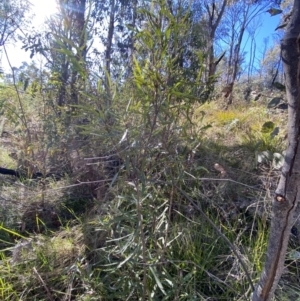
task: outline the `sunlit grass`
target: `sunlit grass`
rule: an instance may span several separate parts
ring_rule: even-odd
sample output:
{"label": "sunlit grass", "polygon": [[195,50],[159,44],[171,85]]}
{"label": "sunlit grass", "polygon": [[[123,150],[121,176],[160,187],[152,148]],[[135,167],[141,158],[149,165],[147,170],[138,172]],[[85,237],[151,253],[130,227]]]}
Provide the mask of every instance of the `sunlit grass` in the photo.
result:
{"label": "sunlit grass", "polygon": [[16,162],[9,154],[9,152],[6,147],[0,146],[0,151],[1,155],[0,158],[0,165],[7,168],[12,169],[16,167]]}

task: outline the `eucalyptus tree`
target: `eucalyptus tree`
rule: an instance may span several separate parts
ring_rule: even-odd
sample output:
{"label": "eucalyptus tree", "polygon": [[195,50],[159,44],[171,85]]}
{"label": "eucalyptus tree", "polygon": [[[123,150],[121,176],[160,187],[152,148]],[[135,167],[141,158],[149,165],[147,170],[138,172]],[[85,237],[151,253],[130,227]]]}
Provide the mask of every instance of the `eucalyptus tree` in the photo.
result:
{"label": "eucalyptus tree", "polygon": [[248,25],[247,30],[250,40],[250,53],[249,64],[247,72],[248,82],[249,83],[252,76],[254,72],[254,67],[256,59],[257,51],[257,47],[256,38],[258,33],[258,29],[261,28],[262,24],[261,18],[257,17],[255,19],[254,17],[253,23]]}
{"label": "eucalyptus tree", "polygon": [[20,94],[18,90],[17,83],[14,72],[14,69],[11,65],[8,53],[6,49],[6,44],[11,40],[16,41],[18,33],[25,35],[24,30],[29,23],[26,16],[30,9],[30,2],[26,0],[13,0],[15,1],[7,0],[2,0],[0,3],[0,55],[3,48],[7,60],[10,66],[12,74],[13,84],[16,92],[20,110],[21,110],[21,114],[18,116],[23,125],[26,130],[26,140],[29,145],[30,143],[31,137],[26,116]]}
{"label": "eucalyptus tree", "polygon": [[[6,49],[6,44],[11,41],[15,42],[20,34],[25,35],[25,29],[29,23],[28,19],[26,17],[30,10],[31,5],[28,0],[21,1],[23,0],[4,0],[0,2],[0,55],[3,49],[7,60],[10,66],[10,59],[8,53]],[[14,71],[11,66],[12,76],[15,82]]]}
{"label": "eucalyptus tree", "polygon": [[[228,53],[227,60],[227,83],[234,83],[237,79],[243,56],[242,42],[245,35],[246,31],[257,18],[257,16],[263,12],[269,7],[270,3],[267,1],[252,1],[234,1],[229,5],[225,16],[222,20],[222,41],[225,45],[227,44],[229,55]],[[232,103],[232,95],[230,95],[228,103]]]}
{"label": "eucalyptus tree", "polygon": [[208,79],[214,75],[216,71],[216,67],[214,53],[214,47],[216,32],[220,24],[222,19],[225,12],[225,8],[226,8],[229,2],[228,0],[217,0],[219,1],[211,0],[205,0],[204,5],[206,12],[205,16],[206,20],[207,36],[208,37],[207,44],[207,59],[208,71],[207,73]]}
{"label": "eucalyptus tree", "polygon": [[272,45],[273,46],[268,49],[267,49],[265,54],[261,60],[260,65],[261,72],[261,76],[265,85],[270,87],[275,81],[275,80],[281,82],[283,81],[283,68],[280,54],[281,50],[280,47],[280,43],[276,41],[274,41]]}
{"label": "eucalyptus tree", "polygon": [[[59,61],[52,60],[53,66],[60,69],[61,82],[60,91],[58,97],[58,105],[61,106],[66,103],[73,104],[78,104],[78,91],[77,82],[85,76],[82,71],[86,68],[84,65],[86,61],[87,49],[87,22],[85,17],[86,11],[87,0],[59,0],[59,14],[55,17],[53,17],[49,24],[53,38],[52,42],[54,47],[52,49],[52,59],[56,57]],[[68,101],[66,98],[66,88],[69,83],[70,87],[70,97]]]}
{"label": "eucalyptus tree", "polygon": [[88,39],[91,39],[88,35],[87,0],[58,0],[58,12],[50,17],[46,23],[44,28],[37,32],[33,32],[27,35],[23,41],[25,50],[31,52],[31,57],[38,53],[42,55],[46,60],[46,65],[51,71],[51,81],[57,91],[56,102],[59,108],[68,105],[78,104],[78,97],[79,87],[82,83],[85,77],[86,64],[88,47]]}
{"label": "eucalyptus tree", "polygon": [[17,31],[22,31],[24,25],[29,22],[25,17],[29,11],[31,6],[28,0],[4,0],[0,2],[0,47],[5,45],[6,42],[10,39],[15,39]]}
{"label": "eucalyptus tree", "polygon": [[95,37],[99,38],[103,49],[102,58],[102,71],[104,75],[105,90],[109,96],[111,80],[130,75],[132,71],[135,35],[137,27],[141,25],[140,15],[138,13],[138,9],[141,4],[139,0],[128,1],[130,0],[108,0],[104,1],[94,0],[91,16],[95,21]]}

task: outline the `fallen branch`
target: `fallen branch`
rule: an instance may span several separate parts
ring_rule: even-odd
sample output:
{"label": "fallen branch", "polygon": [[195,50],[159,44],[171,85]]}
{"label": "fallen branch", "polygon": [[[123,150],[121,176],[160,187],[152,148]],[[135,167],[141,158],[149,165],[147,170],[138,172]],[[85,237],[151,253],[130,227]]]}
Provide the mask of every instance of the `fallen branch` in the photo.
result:
{"label": "fallen branch", "polygon": [[48,173],[44,175],[43,173],[39,172],[37,172],[27,175],[24,173],[22,173],[17,170],[9,169],[1,167],[0,168],[0,174],[9,175],[14,176],[21,179],[31,179],[46,178],[51,177],[57,180],[61,179],[64,175],[59,173]]}

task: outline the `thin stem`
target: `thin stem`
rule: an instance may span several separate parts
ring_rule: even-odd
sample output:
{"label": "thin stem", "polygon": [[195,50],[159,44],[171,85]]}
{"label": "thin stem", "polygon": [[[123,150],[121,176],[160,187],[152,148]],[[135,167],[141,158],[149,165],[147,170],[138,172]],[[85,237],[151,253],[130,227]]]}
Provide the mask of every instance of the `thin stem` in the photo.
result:
{"label": "thin stem", "polygon": [[147,293],[146,294],[147,282],[147,274],[146,261],[147,263],[146,256],[146,250],[145,237],[143,227],[143,217],[141,207],[141,202],[140,189],[138,181],[135,184],[137,192],[137,200],[136,198],[137,204],[137,212],[140,230],[140,234],[142,243],[142,247],[143,267],[143,295],[142,300],[145,301]]}

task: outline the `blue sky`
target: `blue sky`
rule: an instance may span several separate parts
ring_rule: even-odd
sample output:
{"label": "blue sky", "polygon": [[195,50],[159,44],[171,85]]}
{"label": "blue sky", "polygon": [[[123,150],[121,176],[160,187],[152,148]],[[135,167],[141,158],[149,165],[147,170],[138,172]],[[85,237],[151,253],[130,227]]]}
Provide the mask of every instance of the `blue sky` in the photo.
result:
{"label": "blue sky", "polygon": [[262,19],[262,26],[259,30],[259,32],[257,36],[257,45],[263,45],[263,42],[264,38],[269,37],[271,42],[273,38],[279,31],[275,31],[276,27],[280,24],[280,15],[272,16],[270,16],[270,14],[266,12],[264,13],[263,13],[261,17]]}
{"label": "blue sky", "polygon": [[[283,32],[279,30],[275,31],[275,30],[280,24],[281,15],[272,16],[267,12],[263,12],[260,17],[261,17],[262,26],[258,29],[255,36],[256,36],[256,45],[257,49],[256,56],[256,60],[255,65],[258,66],[259,61],[262,57],[262,54],[264,50],[264,41],[267,37],[268,39],[268,47],[272,47],[274,40],[279,40],[279,35]],[[243,50],[247,52],[246,59],[247,60],[249,60],[250,50],[250,40],[248,40],[247,44]],[[243,39],[244,44],[245,43],[249,34],[246,33]]]}
{"label": "blue sky", "polygon": [[260,30],[260,34],[262,37],[266,37],[274,32],[275,33],[276,26],[277,27],[280,23],[280,15],[272,16],[267,12],[263,12],[262,17],[263,25]]}

